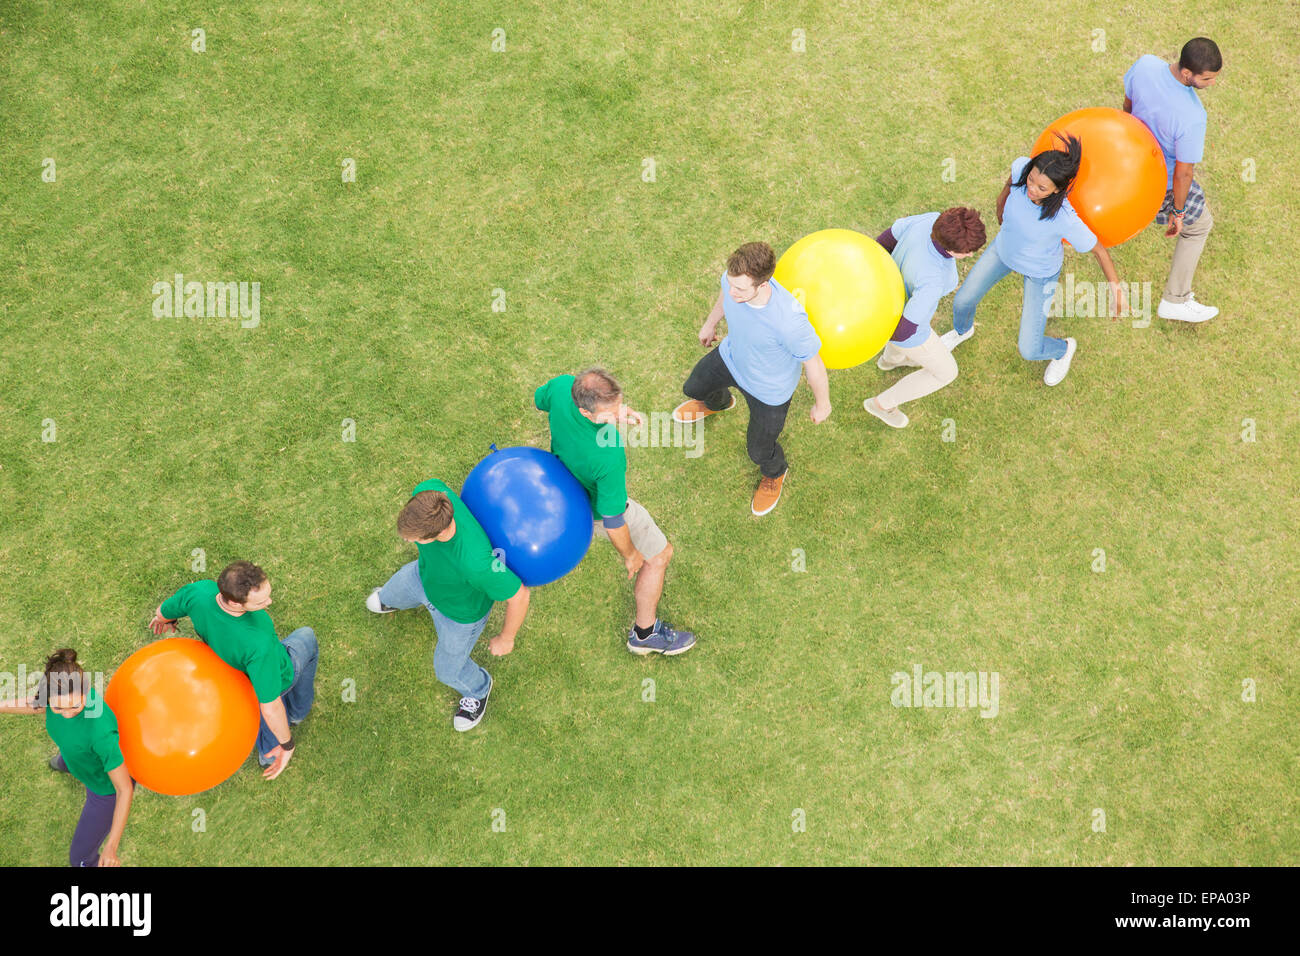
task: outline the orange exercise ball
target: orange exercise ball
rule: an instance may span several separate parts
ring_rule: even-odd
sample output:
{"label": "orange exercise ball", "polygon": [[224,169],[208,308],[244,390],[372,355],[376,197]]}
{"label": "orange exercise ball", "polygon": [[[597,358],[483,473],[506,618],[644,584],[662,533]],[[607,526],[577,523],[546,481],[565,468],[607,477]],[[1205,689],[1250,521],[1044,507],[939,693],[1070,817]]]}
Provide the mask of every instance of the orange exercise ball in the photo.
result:
{"label": "orange exercise ball", "polygon": [[255,745],[261,710],[249,679],[241,672],[227,665],[202,641],[172,637],[153,643],[132,654],[111,678],[104,698],[117,717],[121,748],[130,776],[150,790],[167,795],[187,795],[202,792],[224,781],[240,767]]}
{"label": "orange exercise ball", "polygon": [[906,299],[905,288],[900,271],[889,253],[871,237],[846,229],[824,229],[802,238],[782,254],[775,267],[774,279],[802,302],[822,344],[820,355],[827,369],[849,369],[871,358],[882,349],[898,325]]}
{"label": "orange exercise ball", "polygon": [[1162,204],[1166,192],[1167,168],[1158,142],[1144,123],[1133,116],[1115,108],[1086,108],[1069,113],[1052,123],[1036,140],[1031,155],[1063,146],[1054,134],[1067,133],[1078,138],[1082,147],[1080,167],[1068,201],[1104,247],[1113,247],[1130,239],[1151,223]]}

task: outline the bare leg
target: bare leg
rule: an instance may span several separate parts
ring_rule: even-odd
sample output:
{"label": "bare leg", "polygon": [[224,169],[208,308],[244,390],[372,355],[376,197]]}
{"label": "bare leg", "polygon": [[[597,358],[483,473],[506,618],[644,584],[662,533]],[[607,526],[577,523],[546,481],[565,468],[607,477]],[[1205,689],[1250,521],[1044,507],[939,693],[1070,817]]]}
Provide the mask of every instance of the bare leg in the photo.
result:
{"label": "bare leg", "polygon": [[657,606],[662,593],[666,569],[674,551],[670,543],[660,553],[645,561],[637,575],[634,591],[636,602],[635,626],[645,628],[653,627],[657,617]]}

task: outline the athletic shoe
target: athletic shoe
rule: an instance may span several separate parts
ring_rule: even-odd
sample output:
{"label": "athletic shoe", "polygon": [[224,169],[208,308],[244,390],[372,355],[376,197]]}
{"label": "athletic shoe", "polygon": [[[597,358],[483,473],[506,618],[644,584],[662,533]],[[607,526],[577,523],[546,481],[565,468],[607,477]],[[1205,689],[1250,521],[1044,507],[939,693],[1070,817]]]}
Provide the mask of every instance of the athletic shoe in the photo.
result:
{"label": "athletic shoe", "polygon": [[784,479],[788,474],[788,470],[777,478],[762,477],[753,496],[751,507],[752,514],[756,516],[762,516],[774,509],[781,496]]}
{"label": "athletic shoe", "polygon": [[954,328],[940,337],[941,342],[950,352],[954,350],[956,346],[966,341],[972,337],[974,332],[974,325],[965,333],[959,334]]}
{"label": "athletic shoe", "polygon": [[492,687],[492,680],[489,674],[489,687],[483,698],[462,697],[459,702],[459,707],[453,718],[453,726],[456,731],[465,732],[477,726],[484,716],[488,700]]}
{"label": "athletic shoe", "polygon": [[383,614],[387,613],[391,613],[399,609],[387,606],[382,603],[379,596],[382,588],[376,587],[367,598],[366,603],[367,609],[375,613]]}
{"label": "athletic shoe", "polygon": [[1060,383],[1066,376],[1069,370],[1071,362],[1076,350],[1077,344],[1073,338],[1066,338],[1067,348],[1066,354],[1062,358],[1049,361],[1044,377],[1044,382],[1049,386],[1054,386]]}
{"label": "athletic shoe", "polygon": [[1189,295],[1188,299],[1182,303],[1172,303],[1162,298],[1158,306],[1157,315],[1163,319],[1197,323],[1209,320],[1218,315],[1220,309],[1196,302],[1193,295]]}
{"label": "athletic shoe", "polygon": [[908,417],[898,409],[888,411],[878,407],[878,403],[875,398],[868,398],[863,404],[865,410],[891,427],[900,429],[906,427],[909,421]]}
{"label": "athletic shoe", "polygon": [[61,753],[57,753],[49,759],[48,766],[54,771],[60,773],[71,773],[61,758]]}
{"label": "athletic shoe", "polygon": [[736,404],[736,397],[732,393],[730,403],[726,408],[718,410],[709,409],[703,401],[691,399],[680,404],[674,409],[673,420],[678,423],[689,424],[699,421],[715,413],[732,409]]}
{"label": "athletic shoe", "polygon": [[694,646],[697,639],[694,633],[687,631],[674,629],[670,624],[657,619],[651,633],[643,640],[637,638],[635,628],[630,629],[626,648],[632,653],[641,656],[658,653],[668,657],[684,653]]}

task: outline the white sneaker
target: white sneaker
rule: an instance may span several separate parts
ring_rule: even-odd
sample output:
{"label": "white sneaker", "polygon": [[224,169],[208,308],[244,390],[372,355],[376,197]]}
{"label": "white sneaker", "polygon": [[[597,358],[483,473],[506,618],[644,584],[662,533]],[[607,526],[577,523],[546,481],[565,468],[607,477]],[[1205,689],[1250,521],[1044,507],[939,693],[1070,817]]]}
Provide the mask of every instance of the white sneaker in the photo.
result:
{"label": "white sneaker", "polygon": [[954,350],[956,346],[964,342],[972,337],[974,332],[974,325],[965,334],[960,334],[954,329],[943,334],[940,339],[941,342],[950,352]]}
{"label": "white sneaker", "polygon": [[391,613],[398,609],[395,609],[382,604],[379,597],[381,588],[376,587],[367,598],[366,605],[367,609],[375,613]]}
{"label": "white sneaker", "polygon": [[1197,323],[1209,320],[1218,315],[1220,309],[1195,302],[1194,295],[1190,295],[1184,303],[1172,303],[1162,298],[1158,306],[1157,315],[1163,319]]}
{"label": "white sneaker", "polygon": [[1060,383],[1066,376],[1069,370],[1072,359],[1076,351],[1077,343],[1073,338],[1066,338],[1067,348],[1066,354],[1062,358],[1049,361],[1044,377],[1044,382],[1049,386],[1054,386]]}
{"label": "white sneaker", "polygon": [[909,422],[908,417],[897,408],[891,411],[880,408],[874,397],[864,401],[863,406],[866,411],[892,427],[900,429],[906,427]]}

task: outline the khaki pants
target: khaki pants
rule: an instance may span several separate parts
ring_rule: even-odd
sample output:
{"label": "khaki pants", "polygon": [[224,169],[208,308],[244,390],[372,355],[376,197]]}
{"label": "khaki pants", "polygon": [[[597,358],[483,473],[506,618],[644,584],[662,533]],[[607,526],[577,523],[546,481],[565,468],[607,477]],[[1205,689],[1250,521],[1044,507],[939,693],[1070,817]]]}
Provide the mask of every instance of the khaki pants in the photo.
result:
{"label": "khaki pants", "polygon": [[920,345],[912,348],[901,348],[892,342],[886,344],[883,359],[885,365],[920,365],[919,370],[904,377],[876,397],[879,404],[888,410],[932,393],[954,381],[958,373],[957,364],[937,333],[931,332],[930,336]]}
{"label": "khaki pants", "polygon": [[1195,222],[1185,225],[1176,239],[1172,262],[1163,296],[1166,301],[1176,304],[1186,302],[1192,293],[1192,284],[1197,265],[1213,222],[1207,199],[1204,209]]}
{"label": "khaki pants", "polygon": [[[648,560],[654,557],[664,550],[668,544],[666,537],[643,506],[629,498],[624,516],[633,546]],[[597,520],[594,524],[595,534],[608,534],[601,521]]]}

